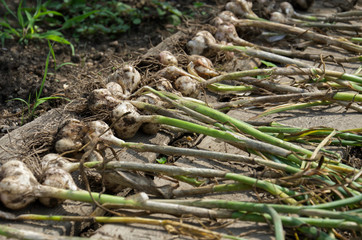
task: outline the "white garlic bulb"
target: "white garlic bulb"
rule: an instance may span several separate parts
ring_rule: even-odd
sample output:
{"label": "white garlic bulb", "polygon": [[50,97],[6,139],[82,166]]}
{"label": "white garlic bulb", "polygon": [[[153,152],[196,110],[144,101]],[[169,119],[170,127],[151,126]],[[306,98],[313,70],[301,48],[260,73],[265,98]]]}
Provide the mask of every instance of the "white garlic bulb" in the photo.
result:
{"label": "white garlic bulb", "polygon": [[161,64],[166,66],[173,65],[177,66],[178,64],[177,58],[170,52],[168,51],[161,51],[159,55],[160,62]]}
{"label": "white garlic bulb", "polygon": [[[44,179],[42,183],[42,185],[54,187],[64,189],[74,190],[74,191],[78,189],[72,177],[68,172],[63,169],[59,168],[51,167],[52,168],[43,169]],[[61,199],[51,198],[47,198],[43,197],[45,198],[39,198],[39,201],[44,205],[49,207],[53,207],[60,204],[65,200]]]}
{"label": "white garlic bulb", "polygon": [[0,172],[0,174],[3,178],[0,183],[0,198],[5,207],[16,210],[16,209],[20,209],[25,207],[36,200],[36,198],[33,193],[34,190],[39,184],[31,171],[27,167],[23,162],[16,160],[10,160],[2,165]]}
{"label": "white garlic bulb", "polygon": [[195,80],[191,78],[188,76],[182,76],[178,78],[177,78],[175,82],[174,81],[174,86],[176,90],[180,91],[183,96],[190,97],[197,97],[200,92],[200,90],[199,83]]}

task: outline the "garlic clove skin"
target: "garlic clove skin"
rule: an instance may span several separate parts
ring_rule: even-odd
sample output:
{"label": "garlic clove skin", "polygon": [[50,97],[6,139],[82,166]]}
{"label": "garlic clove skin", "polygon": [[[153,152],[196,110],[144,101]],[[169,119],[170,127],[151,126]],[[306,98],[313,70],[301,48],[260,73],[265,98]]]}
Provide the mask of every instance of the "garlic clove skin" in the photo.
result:
{"label": "garlic clove skin", "polygon": [[83,146],[82,140],[88,130],[85,124],[82,122],[76,119],[69,119],[65,121],[64,121],[61,126],[56,135],[56,137],[55,150],[59,153],[63,153],[69,151],[74,151],[79,149]]}
{"label": "garlic clove skin", "polygon": [[163,65],[168,66],[172,65],[176,66],[178,65],[178,61],[177,59],[171,52],[167,51],[161,51],[159,55],[160,63]]}
{"label": "garlic clove skin", "polygon": [[109,82],[116,82],[122,87],[124,95],[129,96],[137,88],[141,81],[141,76],[139,72],[132,66],[128,64],[127,64],[109,76],[107,80]]}
{"label": "garlic clove skin", "polygon": [[106,89],[110,92],[112,96],[118,99],[124,99],[125,97],[123,93],[123,89],[122,86],[115,82],[110,82],[106,84]]}
{"label": "garlic clove skin", "polygon": [[[42,184],[42,185],[49,186],[57,188],[65,189],[74,190],[74,191],[78,189],[72,177],[68,172],[63,169],[59,168],[49,168],[45,170],[44,175],[44,180]],[[63,199],[47,198],[39,198],[39,201],[44,205],[49,207],[53,207],[58,205],[62,203],[64,201]]]}
{"label": "garlic clove skin", "polygon": [[124,101],[118,105],[112,112],[112,121],[114,125],[113,124],[116,134],[116,136],[122,139],[128,139],[133,137],[137,132],[140,127],[141,127],[142,123],[140,120],[141,115],[138,113],[137,108],[130,103],[131,102]]}
{"label": "garlic clove skin", "polygon": [[32,195],[34,190],[39,184],[31,171],[27,167],[23,162],[16,160],[10,160],[2,165],[0,172],[0,174],[3,178],[0,183],[0,199],[6,208],[16,210],[24,208],[28,205],[36,200],[36,197]]}
{"label": "garlic clove skin", "polygon": [[180,91],[183,96],[190,97],[196,97],[199,95],[200,91],[199,83],[191,78],[187,76],[181,76],[183,77],[179,77],[174,83],[174,86],[176,90]]}
{"label": "garlic clove skin", "polygon": [[91,112],[96,113],[103,111],[111,110],[121,102],[121,100],[114,97],[111,92],[107,89],[96,89],[91,92],[91,93],[88,98],[88,107]]}

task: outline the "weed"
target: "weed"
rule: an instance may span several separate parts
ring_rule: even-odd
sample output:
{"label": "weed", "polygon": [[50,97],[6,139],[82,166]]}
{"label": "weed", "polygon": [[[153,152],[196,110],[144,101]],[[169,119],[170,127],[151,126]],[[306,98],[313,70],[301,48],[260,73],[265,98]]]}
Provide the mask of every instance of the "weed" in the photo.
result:
{"label": "weed", "polygon": [[[88,17],[97,12],[98,11],[91,11],[62,21],[60,27],[53,29],[48,28],[60,24],[58,18],[65,18],[63,14],[57,11],[49,10],[47,8],[47,3],[42,4],[41,0],[37,0],[36,8],[30,8],[23,6],[23,0],[21,0],[18,6],[16,14],[11,10],[4,0],[0,1],[7,11],[7,14],[14,18],[17,26],[12,26],[5,15],[0,22],[0,39],[3,47],[4,47],[5,39],[11,39],[18,38],[20,42],[26,43],[31,39],[45,39],[69,45],[72,49],[72,53],[74,56],[74,47],[71,42],[65,39],[61,31],[72,27],[81,22]],[[42,27],[43,26],[48,30],[44,31]]]}
{"label": "weed", "polygon": [[[26,106],[27,107],[28,115],[27,119],[33,119],[35,115],[35,111],[39,105],[40,105],[50,100],[59,99],[65,99],[69,101],[69,100],[63,97],[54,96],[46,97],[41,97],[42,92],[44,87],[48,72],[50,57],[53,51],[53,47],[48,39],[48,44],[50,49],[46,59],[45,68],[43,78],[39,89],[35,94],[35,98],[34,103],[31,103],[31,95],[29,95],[28,100],[25,100],[21,98],[16,98],[9,100],[12,101],[14,100],[23,102]],[[24,115],[22,118],[22,125],[24,121]]]}

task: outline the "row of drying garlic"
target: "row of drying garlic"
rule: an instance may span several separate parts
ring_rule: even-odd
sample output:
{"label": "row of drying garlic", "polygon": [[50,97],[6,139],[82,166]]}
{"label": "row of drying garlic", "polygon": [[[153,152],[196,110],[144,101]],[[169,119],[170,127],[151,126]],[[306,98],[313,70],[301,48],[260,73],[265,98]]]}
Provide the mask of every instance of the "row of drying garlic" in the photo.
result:
{"label": "row of drying garlic", "polygon": [[[39,182],[28,167],[22,162],[18,160],[12,160],[8,161],[1,166],[0,171],[1,180],[0,183],[0,199],[4,206],[13,210],[24,208],[37,199],[43,204],[50,207],[60,204],[63,200],[64,196],[57,196],[57,189],[79,190],[70,173],[78,169],[79,164],[68,161],[68,159],[58,154],[51,153],[44,156],[41,160],[41,166],[42,174],[40,177]],[[66,142],[68,148],[73,141],[73,148],[82,144],[86,145],[93,140],[98,142],[96,148],[86,150],[92,150],[90,158],[95,157],[99,157],[95,160],[102,161],[102,155],[98,153],[108,145],[118,145],[124,141],[115,137],[107,124],[101,121],[96,121],[85,123],[75,119],[69,119],[60,131],[62,138],[57,141],[58,147]],[[109,184],[115,185],[111,181]],[[51,186],[52,189],[46,188]],[[109,183],[106,180],[105,184]]]}
{"label": "row of drying garlic", "polygon": [[[133,93],[141,85],[141,76],[135,68],[129,65],[127,65],[109,76],[107,80],[106,88],[98,89],[91,92],[88,98],[88,108],[94,113],[98,113],[106,110],[111,112],[111,117],[112,125],[118,137],[122,139],[128,139],[134,136],[140,127],[146,134],[155,134],[159,129],[159,125],[147,122],[138,111],[136,107],[129,102],[129,99],[134,98]],[[188,72],[177,66],[178,62],[175,56],[168,51],[162,51],[159,56],[160,63],[165,67],[156,74],[158,79],[155,83],[155,89],[162,91],[168,91],[188,97],[196,97],[200,92],[199,82],[211,77],[219,75],[214,69],[211,61],[205,57],[197,55],[187,56],[190,61],[188,68]],[[166,104],[158,97],[151,93],[147,93],[132,100],[137,101],[146,102],[154,105],[165,106]]]}

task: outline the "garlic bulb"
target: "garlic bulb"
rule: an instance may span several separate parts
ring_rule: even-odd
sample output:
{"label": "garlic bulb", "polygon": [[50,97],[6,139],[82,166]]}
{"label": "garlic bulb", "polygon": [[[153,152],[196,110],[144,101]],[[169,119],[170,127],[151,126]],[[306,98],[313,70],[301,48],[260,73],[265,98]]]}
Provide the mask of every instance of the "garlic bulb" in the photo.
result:
{"label": "garlic bulb", "polygon": [[57,168],[62,169],[68,172],[71,172],[75,170],[74,168],[74,164],[73,164],[64,157],[58,154],[53,153],[49,153],[42,158],[41,164],[43,171],[44,169],[53,168]]}
{"label": "garlic bulb", "polygon": [[136,90],[141,81],[141,76],[139,72],[132,66],[127,64],[108,77],[108,82],[116,82],[121,86],[123,90],[123,94],[127,95],[127,96],[131,94],[132,92]]}
{"label": "garlic bulb", "polygon": [[292,5],[288,2],[282,2],[280,5],[280,7],[282,11],[282,14],[283,12],[286,16],[288,18],[292,17],[294,14],[294,9]]}
{"label": "garlic bulb", "polygon": [[160,61],[161,64],[166,66],[173,65],[177,66],[178,64],[177,58],[170,52],[168,51],[161,51],[159,55]]}
{"label": "garlic bulb", "polygon": [[224,11],[222,12],[217,16],[220,17],[224,22],[228,22],[233,24],[234,23],[238,22],[239,20],[232,12],[228,11]]}
{"label": "garlic bulb", "polygon": [[183,96],[190,97],[196,97],[198,96],[200,92],[199,83],[195,80],[191,78],[188,76],[182,76],[178,78],[177,78],[174,84],[175,89],[181,92]]}
{"label": "garlic bulb", "polygon": [[88,108],[94,113],[98,113],[102,111],[105,111],[113,109],[116,106],[121,102],[121,100],[113,96],[111,92],[107,89],[97,89],[92,91],[88,98]]}
{"label": "garlic bulb", "polygon": [[219,26],[217,31],[215,34],[218,40],[223,41],[231,40],[233,42],[241,46],[249,46],[254,47],[254,44],[247,41],[239,37],[234,25],[232,24],[224,24]]}
{"label": "garlic bulb", "polygon": [[135,99],[136,101],[148,103],[154,105],[162,106],[163,105],[162,103],[163,101],[159,98],[161,97],[159,97],[153,93],[148,93],[144,94]]}
{"label": "garlic bulb", "polygon": [[[44,180],[42,183],[42,185],[54,187],[64,189],[75,190],[73,191],[77,190],[77,187],[72,177],[69,172],[65,171],[64,169],[51,167],[47,169],[43,169],[44,173],[43,172]],[[39,201],[44,205],[49,207],[53,207],[60,204],[64,201],[63,199],[47,198],[39,198]]]}
{"label": "garlic bulb", "polygon": [[236,15],[241,17],[245,17],[245,12],[241,9],[239,4],[235,2],[228,2],[227,4],[226,2],[225,9],[228,11],[232,12]]}
{"label": "garlic bulb", "polygon": [[212,34],[206,31],[201,31],[197,33],[193,39],[189,41],[186,45],[191,55],[197,54],[195,55],[201,55],[205,54],[205,53],[208,48],[210,44],[214,44],[217,42],[216,41],[212,35]]}
{"label": "garlic bulb", "polygon": [[215,26],[216,27],[220,26],[221,25],[226,23],[219,17],[215,17],[211,22],[211,24]]}
{"label": "garlic bulb", "polygon": [[158,75],[162,77],[172,81],[172,80],[176,79],[181,76],[185,76],[190,75],[187,72],[180,68],[175,66],[168,66],[158,72]]}
{"label": "garlic bulb", "polygon": [[122,86],[115,82],[110,82],[106,84],[106,89],[110,92],[112,96],[118,99],[124,99],[125,97],[123,93],[123,89]]}
{"label": "garlic bulb", "polygon": [[115,142],[120,142],[122,143],[124,141],[119,139],[114,136],[112,131],[106,123],[102,121],[93,121],[89,123],[88,122],[89,131],[86,137],[85,136],[85,141],[89,141],[90,139],[99,138],[99,140],[107,144],[112,145],[114,141]]}
{"label": "garlic bulb", "polygon": [[82,140],[86,133],[88,129],[84,123],[76,119],[69,119],[65,121],[64,121],[58,132],[56,136],[55,150],[59,153],[61,153],[69,151],[74,151],[79,149],[83,146]]}
{"label": "garlic bulb", "polygon": [[[137,98],[136,101],[143,102],[153,105],[158,106],[165,107],[169,106],[169,104],[161,100],[160,97],[159,97],[153,93],[146,93],[148,94],[144,94]],[[150,135],[154,135],[155,134],[159,131],[160,127],[160,124],[154,123],[143,123],[141,127],[141,130],[145,133]],[[147,111],[144,113],[149,114],[151,113]]]}
{"label": "garlic bulb", "polygon": [[175,91],[170,81],[163,77],[162,77],[158,80],[157,80],[155,88],[156,88],[156,90],[169,92],[173,92]]}
{"label": "garlic bulb", "polygon": [[285,15],[279,12],[274,12],[272,13],[271,14],[270,21],[281,23],[286,23],[287,21],[286,17],[284,16]]}
{"label": "garlic bulb", "polygon": [[123,100],[112,112],[112,122],[114,123],[114,127],[117,137],[121,138],[122,139],[127,139],[131,138],[135,135],[142,124],[143,123],[139,121],[141,115],[137,112],[137,108],[133,106],[130,102],[124,101]]}
{"label": "garlic bulb", "polygon": [[229,2],[225,5],[225,9],[232,12],[236,15],[240,16],[241,17],[254,18],[258,18],[258,17],[252,10],[252,2],[244,0],[237,0],[234,2]]}
{"label": "garlic bulb", "polygon": [[0,174],[3,178],[0,183],[0,198],[3,203],[6,207],[14,210],[23,208],[37,199],[34,197],[33,192],[34,190],[39,184],[31,171],[27,167],[23,162],[16,160],[10,160],[2,165],[0,172]]}
{"label": "garlic bulb", "polygon": [[209,78],[214,77],[219,75],[219,73],[215,70],[214,69],[212,62],[207,58],[203,56],[197,55],[192,55],[188,58],[194,63],[195,67],[194,68],[195,70],[198,75],[204,78]]}

